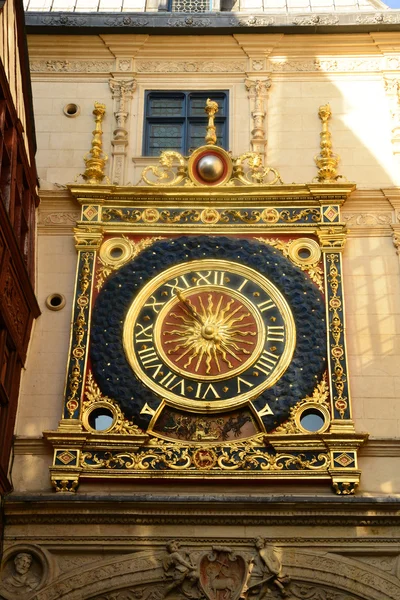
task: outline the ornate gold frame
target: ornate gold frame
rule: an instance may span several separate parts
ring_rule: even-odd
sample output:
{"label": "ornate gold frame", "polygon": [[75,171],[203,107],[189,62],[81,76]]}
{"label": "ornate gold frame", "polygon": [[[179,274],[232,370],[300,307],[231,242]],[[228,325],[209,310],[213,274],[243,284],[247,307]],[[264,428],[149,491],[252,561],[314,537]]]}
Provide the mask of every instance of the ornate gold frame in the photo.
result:
{"label": "ornate gold frame", "polygon": [[[178,170],[167,185],[117,187],[101,184],[104,174],[94,182],[69,186],[71,194],[81,206],[81,217],[75,230],[78,263],[63,418],[57,430],[43,433],[55,448],[50,478],[57,492],[75,492],[81,479],[102,478],[173,478],[319,480],[330,480],[337,494],[353,494],[358,484],[360,476],[356,453],[368,435],[356,433],[352,418],[344,328],[345,321],[342,282],[342,255],[346,238],[346,227],[340,216],[341,206],[355,188],[353,183],[339,182],[336,173],[338,157],[331,152],[330,135],[327,124],[330,114],[329,105],[320,109],[323,128],[321,135],[321,153],[316,158],[319,173],[315,183],[284,185],[275,169],[260,167],[253,152],[238,158],[234,164],[233,177],[243,185],[193,186],[177,186],[187,178],[186,162],[178,156]],[[240,236],[251,236],[274,247],[306,273],[318,288],[325,293],[328,359],[327,377],[317,383],[312,396],[299,399],[291,410],[289,419],[270,434],[261,433],[251,438],[237,441],[197,444],[162,439],[152,431],[153,418],[146,433],[125,418],[115,399],[103,397],[87,366],[90,319],[94,288],[99,290],[112,272],[161,237],[193,234]],[[94,432],[87,423],[88,408],[97,402],[99,406],[112,406],[116,415],[114,425],[106,432]],[[315,433],[305,431],[300,422],[302,411],[315,408],[325,416],[324,426]],[[109,247],[119,242],[127,250],[119,258],[111,256]],[[249,177],[244,176],[241,164],[248,160],[252,165]],[[155,411],[147,405],[142,409],[154,418]],[[162,178],[162,170],[151,166],[152,173]],[[271,184],[264,183],[269,172],[274,176]],[[309,249],[309,256],[299,254],[299,248]],[[164,167],[172,168],[168,158],[164,157]],[[100,134],[97,130],[96,145]]]}

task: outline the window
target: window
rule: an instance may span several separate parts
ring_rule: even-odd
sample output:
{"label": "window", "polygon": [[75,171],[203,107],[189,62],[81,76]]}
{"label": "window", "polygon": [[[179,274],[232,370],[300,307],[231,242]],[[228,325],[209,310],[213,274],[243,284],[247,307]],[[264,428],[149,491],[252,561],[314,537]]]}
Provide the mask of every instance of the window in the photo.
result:
{"label": "window", "polygon": [[219,106],[219,110],[215,117],[215,121],[217,133],[217,145],[228,150],[228,96],[228,92],[147,92],[146,98],[144,142],[143,154],[147,156],[158,156],[162,150],[176,150],[182,154],[187,155],[196,148],[204,144],[208,119],[204,109],[207,98],[216,101]]}
{"label": "window", "polygon": [[169,0],[169,10],[174,12],[191,13],[197,13],[204,12],[212,10],[212,0]]}

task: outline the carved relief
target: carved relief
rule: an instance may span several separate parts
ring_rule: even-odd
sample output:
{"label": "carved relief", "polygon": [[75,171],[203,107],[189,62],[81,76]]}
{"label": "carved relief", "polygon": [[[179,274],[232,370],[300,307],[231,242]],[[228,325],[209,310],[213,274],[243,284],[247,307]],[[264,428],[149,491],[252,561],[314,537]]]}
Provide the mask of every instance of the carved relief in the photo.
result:
{"label": "carved relief", "polygon": [[292,21],[294,25],[310,26],[321,25],[337,25],[339,22],[339,17],[331,15],[311,15],[310,16],[300,17],[296,17]]}
{"label": "carved relief", "polygon": [[129,113],[129,105],[136,87],[136,80],[132,78],[122,80],[110,79],[109,84],[114,102],[114,114],[116,123],[116,127],[113,133],[112,148],[113,146],[112,154],[113,160],[111,178],[113,184],[119,185],[123,183],[123,178],[126,155],[126,149],[128,142],[128,135],[127,124]]}
{"label": "carved relief", "polygon": [[395,155],[400,154],[400,80],[396,78],[388,78],[384,77],[384,83],[385,91],[389,100],[390,108],[390,112],[392,123],[392,138],[393,154]]}
{"label": "carved relief", "polygon": [[392,222],[392,213],[344,213],[342,216],[343,221],[348,225],[353,227],[356,226],[375,226],[390,225]]}
{"label": "carved relief", "polygon": [[18,343],[23,344],[26,332],[29,315],[29,310],[24,299],[22,291],[18,283],[18,279],[10,263],[6,268],[6,272],[3,281],[3,288],[0,295],[0,300],[4,312],[7,316],[14,331]]}
{"label": "carved relief", "polygon": [[162,73],[183,72],[202,72],[206,73],[215,72],[244,72],[246,68],[246,63],[238,61],[221,62],[211,61],[176,61],[172,62],[160,61],[138,61],[137,68],[138,72],[158,72]]}
{"label": "carved relief", "polygon": [[253,119],[253,128],[251,132],[251,144],[253,152],[256,152],[264,157],[265,155],[267,142],[265,126],[266,112],[265,104],[269,88],[271,87],[271,82],[270,78],[253,80],[251,79],[245,79],[245,86],[249,93],[249,97],[253,103],[252,117]]}
{"label": "carved relief", "polygon": [[46,73],[86,73],[109,72],[114,69],[114,61],[112,60],[107,61],[89,60],[34,60],[30,62],[30,68],[31,72],[36,73],[42,72]]}
{"label": "carved relief", "polygon": [[250,572],[250,576],[247,585],[248,592],[247,597],[261,600],[268,595],[270,591],[278,591],[280,596],[285,597],[289,595],[287,589],[291,581],[289,576],[283,573],[281,561],[278,554],[278,550],[273,546],[268,544],[261,538],[257,538],[256,543],[257,554],[252,559],[253,564]]}
{"label": "carved relief", "polygon": [[165,574],[169,582],[165,589],[165,597],[174,590],[180,590],[186,597],[193,598],[201,598],[201,593],[198,586],[199,578],[199,574],[197,565],[193,564],[187,552],[179,550],[180,544],[176,541],[172,541],[167,544],[167,550],[168,554],[163,563]]}
{"label": "carved relief", "polygon": [[245,560],[240,554],[236,554],[232,548],[226,547],[213,547],[212,551],[204,555],[200,562],[200,583],[203,590],[209,600],[237,600],[241,594],[247,578],[247,565]]}
{"label": "carved relief", "polygon": [[30,552],[24,551],[11,556],[4,566],[0,587],[0,591],[3,597],[9,600],[14,600],[17,598],[24,600],[32,597],[32,593],[38,588],[41,582],[43,574],[43,567],[37,557]]}
{"label": "carved relief", "polygon": [[318,58],[306,60],[275,60],[269,62],[269,69],[273,72],[348,72],[381,71],[383,64],[381,59],[353,59],[347,58],[327,59]]}

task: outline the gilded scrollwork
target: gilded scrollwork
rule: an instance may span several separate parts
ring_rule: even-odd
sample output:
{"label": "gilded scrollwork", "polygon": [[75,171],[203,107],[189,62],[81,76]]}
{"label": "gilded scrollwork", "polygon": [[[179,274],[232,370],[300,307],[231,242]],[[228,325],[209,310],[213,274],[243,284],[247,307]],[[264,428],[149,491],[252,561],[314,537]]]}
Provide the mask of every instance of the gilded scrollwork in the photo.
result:
{"label": "gilded scrollwork", "polygon": [[87,321],[90,297],[91,271],[94,256],[92,252],[86,252],[82,254],[81,272],[79,280],[80,292],[76,302],[78,311],[74,323],[73,333],[74,341],[71,353],[71,368],[68,385],[69,393],[67,397],[66,406],[68,412],[69,418],[73,418],[75,412],[79,406],[79,392],[82,382],[82,361],[86,352],[85,338],[87,334]]}
{"label": "gilded scrollwork", "polygon": [[[317,254],[310,253],[310,257],[306,260],[302,259],[297,251],[294,251],[293,245],[301,246],[301,240],[290,240],[286,243],[279,239],[257,237],[256,240],[274,247],[280,251],[284,257],[288,258],[303,271],[307,273],[312,281],[317,285],[318,289],[322,292],[324,291],[324,276],[323,269],[319,266],[320,260],[320,252]],[[304,246],[313,244],[318,245],[312,240],[308,240],[304,239]]]}
{"label": "gilded scrollwork", "polygon": [[338,264],[340,260],[340,255],[333,253],[326,256],[328,267],[329,303],[329,311],[331,316],[329,325],[330,333],[332,340],[330,351],[333,368],[332,380],[336,393],[334,397],[334,404],[341,418],[344,419],[348,406],[348,399],[345,394],[345,388],[347,381],[347,377],[342,364],[345,356],[344,343],[344,332],[343,323],[340,316],[343,310],[341,297],[338,292],[341,284],[341,276],[338,268]]}
{"label": "gilded scrollwork", "polygon": [[276,429],[276,433],[291,434],[303,432],[299,425],[298,414],[308,407],[317,407],[325,409],[324,413],[329,415],[329,389],[327,381],[327,374],[325,374],[322,380],[315,388],[311,396],[306,396],[290,409],[289,417],[288,421],[283,424]]}
{"label": "gilded scrollwork", "polygon": [[173,444],[169,443],[142,448],[136,451],[116,452],[84,452],[81,456],[80,466],[87,469],[104,470],[118,470],[142,472],[178,471],[184,472],[197,471],[208,471],[211,475],[218,472],[241,471],[277,472],[290,471],[326,471],[329,467],[331,462],[328,453],[323,452],[315,453],[304,452],[288,454],[277,454],[272,451],[266,450],[265,445],[257,446],[250,440],[245,442],[203,449],[204,456],[199,457],[199,449],[177,443]]}
{"label": "gilded scrollwork", "polygon": [[[137,257],[139,253],[149,247],[155,242],[162,239],[162,237],[158,237],[144,238],[136,243],[122,234],[121,238],[113,238],[105,242],[100,249],[99,261],[100,265],[97,271],[96,280],[96,289],[99,291],[110,274],[123,266],[123,265]],[[112,254],[112,250],[115,246],[121,252],[121,256],[114,258]]]}
{"label": "gilded scrollwork", "polygon": [[[162,152],[159,160],[160,166],[150,165],[146,167],[142,172],[142,179],[147,185],[170,186],[177,185],[183,182],[187,177],[187,168],[185,158],[179,153],[175,151],[166,151]],[[151,173],[154,176],[155,180],[149,179],[147,175]],[[176,167],[176,173],[174,170]]]}
{"label": "gilded scrollwork", "polygon": [[234,166],[233,179],[238,179],[243,185],[267,185],[284,184],[279,173],[274,167],[264,167],[262,156],[255,152],[247,152],[235,159]]}
{"label": "gilded scrollwork", "polygon": [[[86,399],[83,403],[82,408],[82,415],[89,414],[89,412],[101,404],[102,407],[109,408],[114,418],[112,426],[108,432],[124,435],[141,434],[143,433],[141,429],[131,421],[125,418],[117,402],[107,396],[103,396],[98,386],[94,380],[90,370],[87,377],[85,392]],[[85,419],[82,420],[85,424]]]}

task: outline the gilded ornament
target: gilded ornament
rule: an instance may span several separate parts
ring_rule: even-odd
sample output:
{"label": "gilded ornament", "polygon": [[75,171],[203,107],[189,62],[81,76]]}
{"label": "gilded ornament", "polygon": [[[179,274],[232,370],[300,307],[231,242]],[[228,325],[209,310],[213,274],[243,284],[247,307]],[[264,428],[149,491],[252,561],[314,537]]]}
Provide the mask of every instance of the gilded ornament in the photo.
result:
{"label": "gilded ornament", "polygon": [[[97,271],[96,289],[99,291],[110,274],[120,268],[125,264],[136,257],[140,252],[149,247],[155,242],[164,238],[158,237],[144,238],[136,243],[122,234],[122,238],[113,238],[106,240],[100,248],[99,259],[100,266]],[[120,251],[115,258],[113,252],[117,250]]]}
{"label": "gilded ornament", "polygon": [[[168,186],[177,185],[183,181],[187,176],[187,171],[186,162],[183,156],[179,153],[175,151],[165,151],[161,153],[159,160],[161,167],[152,165],[145,167],[142,173],[142,178],[145,183],[149,185]],[[155,177],[155,181],[148,178],[147,173],[151,173]],[[176,174],[174,171],[174,163],[177,163],[177,169]]]}
{"label": "gilded ornament", "polygon": [[[279,173],[274,167],[264,167],[262,157],[260,154],[253,152],[248,152],[236,158],[235,163],[233,177],[237,179],[242,183],[246,185],[268,185],[283,184]],[[244,165],[248,165],[248,169],[244,169]]]}
{"label": "gilded ornament", "polygon": [[79,280],[80,292],[76,302],[79,310],[75,320],[73,332],[74,340],[71,353],[71,358],[72,364],[68,384],[69,393],[67,397],[66,406],[70,419],[74,418],[74,414],[79,406],[79,392],[82,382],[81,362],[85,355],[86,350],[86,346],[83,342],[87,332],[87,314],[89,302],[89,296],[88,292],[90,285],[91,266],[94,258],[92,253],[86,252],[82,254],[82,260],[81,275]]}
{"label": "gilded ornament", "polygon": [[98,407],[109,409],[113,416],[113,421],[110,427],[103,433],[114,433],[122,435],[143,434],[142,430],[132,422],[125,418],[117,402],[107,397],[102,395],[100,390],[93,378],[91,371],[89,371],[87,376],[85,392],[86,399],[83,403],[82,408],[82,418],[85,428],[90,431],[89,418],[90,412]]}
{"label": "gilded ornament", "polygon": [[288,421],[276,429],[276,433],[287,434],[294,434],[308,432],[300,425],[300,419],[304,411],[310,409],[316,409],[322,413],[325,418],[324,431],[329,425],[330,420],[329,403],[329,389],[327,381],[327,373],[325,373],[323,378],[319,384],[314,389],[312,396],[307,396],[301,400],[294,406],[290,410]]}
{"label": "gilded ornament", "polygon": [[332,115],[329,103],[325,105],[320,106],[318,114],[322,122],[322,130],[320,134],[320,154],[316,155],[314,159],[318,168],[318,175],[315,179],[320,182],[331,183],[342,177],[337,174],[337,168],[340,158],[338,155],[332,152],[331,134],[328,125],[328,121]]}
{"label": "gilded ornament", "polygon": [[102,121],[105,114],[105,105],[97,102],[95,102],[95,106],[93,113],[95,116],[95,129],[93,132],[93,137],[91,150],[85,155],[84,160],[86,168],[82,176],[86,183],[93,185],[101,184],[105,178],[104,170],[108,157],[103,152],[102,133]]}
{"label": "gilded ornament", "polygon": [[344,394],[347,377],[343,367],[341,363],[344,359],[344,350],[343,341],[344,331],[343,324],[340,317],[339,312],[342,311],[341,300],[338,294],[340,283],[340,274],[336,265],[341,260],[338,254],[327,254],[326,258],[329,267],[328,276],[328,283],[331,294],[329,300],[329,311],[331,315],[330,324],[330,332],[333,342],[331,345],[331,355],[333,362],[333,367],[332,380],[336,393],[334,397],[334,404],[343,420],[348,407],[348,399]]}
{"label": "gilded ornament", "polygon": [[[306,238],[299,238],[295,240],[291,240],[284,242],[278,239],[258,237],[255,240],[277,248],[286,257],[290,259],[292,263],[299,267],[303,271],[307,273],[310,278],[318,287],[321,292],[324,292],[324,283],[323,270],[319,265],[321,258],[321,252],[317,243],[313,240]],[[304,249],[310,254],[305,258],[301,257],[299,252]]]}
{"label": "gilded ornament", "polygon": [[[206,144],[211,145],[215,145],[217,140],[216,132],[216,128],[214,122],[214,115],[218,112],[219,108],[217,102],[213,101],[208,98],[206,102],[205,111],[207,113],[208,117],[207,133],[205,138]],[[221,168],[221,164],[219,168]]]}

